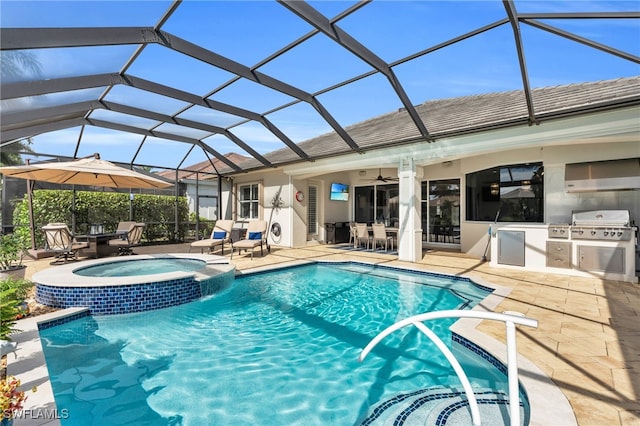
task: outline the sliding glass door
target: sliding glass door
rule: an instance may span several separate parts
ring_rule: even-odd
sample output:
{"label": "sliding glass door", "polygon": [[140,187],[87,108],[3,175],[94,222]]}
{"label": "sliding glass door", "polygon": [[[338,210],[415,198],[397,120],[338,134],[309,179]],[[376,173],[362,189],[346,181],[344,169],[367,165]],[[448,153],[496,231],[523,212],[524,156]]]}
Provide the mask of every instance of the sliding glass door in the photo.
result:
{"label": "sliding glass door", "polygon": [[430,243],[453,244],[460,244],[460,179],[450,179],[448,180],[438,180],[422,182],[422,218],[423,240]]}

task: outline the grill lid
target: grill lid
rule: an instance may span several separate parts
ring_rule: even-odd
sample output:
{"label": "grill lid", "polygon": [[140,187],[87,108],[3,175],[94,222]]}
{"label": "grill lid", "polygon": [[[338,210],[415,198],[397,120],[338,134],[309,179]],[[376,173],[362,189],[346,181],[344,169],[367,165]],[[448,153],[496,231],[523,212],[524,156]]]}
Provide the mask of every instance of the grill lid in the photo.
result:
{"label": "grill lid", "polygon": [[630,214],[629,210],[590,210],[586,211],[574,211],[572,214],[572,222],[573,226],[609,226],[626,227],[630,226]]}

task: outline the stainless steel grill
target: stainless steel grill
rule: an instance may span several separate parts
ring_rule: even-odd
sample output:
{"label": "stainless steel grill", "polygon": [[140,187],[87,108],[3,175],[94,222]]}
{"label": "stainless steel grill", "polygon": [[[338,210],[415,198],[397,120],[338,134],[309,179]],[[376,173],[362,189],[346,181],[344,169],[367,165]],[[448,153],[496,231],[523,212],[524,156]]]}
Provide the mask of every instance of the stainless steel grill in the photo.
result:
{"label": "stainless steel grill", "polygon": [[572,214],[572,221],[570,229],[571,239],[592,240],[625,241],[631,240],[634,231],[631,225],[629,210],[592,210],[588,211],[574,211]]}
{"label": "stainless steel grill", "polygon": [[569,239],[570,233],[570,224],[563,224],[557,223],[559,224],[549,224],[548,229],[548,238]]}

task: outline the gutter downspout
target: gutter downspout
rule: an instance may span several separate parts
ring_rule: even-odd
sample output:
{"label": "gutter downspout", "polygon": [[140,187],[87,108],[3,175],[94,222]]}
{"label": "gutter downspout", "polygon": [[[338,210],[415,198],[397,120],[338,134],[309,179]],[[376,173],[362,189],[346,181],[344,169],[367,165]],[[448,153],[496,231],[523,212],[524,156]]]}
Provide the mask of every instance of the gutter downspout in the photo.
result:
{"label": "gutter downspout", "polygon": [[174,240],[178,241],[179,231],[179,192],[178,169],[176,169],[175,180],[175,215],[174,236]]}
{"label": "gutter downspout", "polygon": [[294,193],[293,180],[291,175],[289,175],[289,198],[288,202],[289,206],[289,242],[288,244],[290,248],[293,248],[293,229],[294,223],[293,225],[294,210],[293,212],[294,206],[293,201]]}
{"label": "gutter downspout", "polygon": [[223,190],[222,185],[223,181],[221,176],[219,173],[217,176],[217,192],[218,197],[216,216],[217,219],[223,219],[221,216],[221,212],[225,210],[222,209],[222,196]]}

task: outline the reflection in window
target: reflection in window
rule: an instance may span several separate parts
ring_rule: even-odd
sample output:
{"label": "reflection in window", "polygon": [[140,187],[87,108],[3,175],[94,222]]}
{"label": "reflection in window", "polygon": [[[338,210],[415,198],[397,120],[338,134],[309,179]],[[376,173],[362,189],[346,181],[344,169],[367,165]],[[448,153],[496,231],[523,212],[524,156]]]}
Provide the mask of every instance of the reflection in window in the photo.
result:
{"label": "reflection in window", "polygon": [[422,206],[421,210],[422,218],[423,240],[432,243],[447,243],[460,244],[460,179],[451,179],[449,180],[437,180],[426,182],[422,182],[421,188],[422,200]]}
{"label": "reflection in window", "polygon": [[240,185],[238,190],[239,196],[239,210],[238,217],[241,219],[258,219],[259,193],[258,188],[258,184],[249,184],[247,185]]}
{"label": "reflection in window", "polygon": [[542,163],[524,164],[503,166],[471,173],[466,175],[466,219],[473,221],[493,221],[497,217],[500,222],[544,222],[543,199],[543,179],[544,171]]}
{"label": "reflection in window", "polygon": [[387,226],[396,227],[399,225],[399,188],[398,184],[389,184],[385,185],[377,185],[356,187],[354,201],[354,217],[356,222],[371,224],[375,222],[387,224]]}

